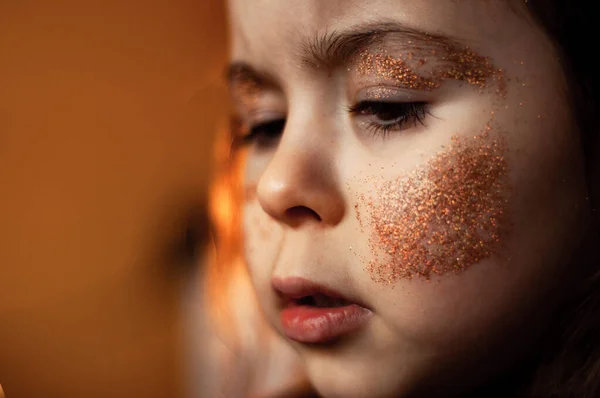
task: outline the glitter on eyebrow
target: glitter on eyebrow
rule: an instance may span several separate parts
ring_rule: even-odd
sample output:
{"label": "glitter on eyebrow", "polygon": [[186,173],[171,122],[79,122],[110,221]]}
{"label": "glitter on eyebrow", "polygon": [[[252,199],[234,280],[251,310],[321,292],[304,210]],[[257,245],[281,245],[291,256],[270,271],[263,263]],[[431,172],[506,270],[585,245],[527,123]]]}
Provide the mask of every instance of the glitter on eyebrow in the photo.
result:
{"label": "glitter on eyebrow", "polygon": [[371,74],[373,73],[415,90],[423,90],[428,91],[436,89],[440,86],[440,82],[435,80],[422,77],[418,75],[408,66],[407,62],[401,59],[396,59],[388,55],[384,52],[372,54],[368,51],[361,53],[361,62],[358,69],[361,74]]}
{"label": "glitter on eyebrow", "polygon": [[367,206],[373,232],[369,245],[373,255],[366,268],[374,281],[392,285],[399,280],[420,276],[428,280],[433,276],[459,272],[493,255],[498,248],[507,225],[508,166],[504,156],[507,149],[505,140],[500,137],[490,138],[491,125],[487,124],[484,132],[469,138],[453,136],[451,145],[433,158],[424,166],[377,187],[378,202],[362,200],[362,205]]}
{"label": "glitter on eyebrow", "polygon": [[504,71],[500,68],[495,68],[487,57],[479,55],[468,47],[458,48],[452,44],[448,43],[442,46],[442,52],[434,49],[428,51],[433,55],[441,54],[438,62],[432,64],[432,71],[428,72],[429,78],[416,73],[415,69],[420,68],[429,63],[425,57],[413,62],[414,56],[412,52],[396,57],[391,56],[383,49],[374,53],[368,49],[361,53],[358,70],[362,75],[375,74],[413,90],[430,91],[439,88],[446,79],[464,81],[482,90],[486,87],[488,79],[493,78],[498,83],[497,94],[504,96],[506,92],[506,85],[504,79]]}

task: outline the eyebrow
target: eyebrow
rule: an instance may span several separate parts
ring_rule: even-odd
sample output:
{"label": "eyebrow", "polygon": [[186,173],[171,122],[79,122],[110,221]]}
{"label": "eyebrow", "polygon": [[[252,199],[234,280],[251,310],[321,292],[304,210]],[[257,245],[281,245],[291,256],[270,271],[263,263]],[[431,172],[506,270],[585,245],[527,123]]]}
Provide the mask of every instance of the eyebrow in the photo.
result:
{"label": "eyebrow", "polygon": [[[457,39],[444,34],[427,32],[396,22],[383,21],[356,25],[346,31],[335,31],[325,32],[302,39],[296,55],[304,65],[314,69],[322,67],[331,68],[352,63],[357,55],[369,48],[386,43],[396,47],[421,49],[425,48],[434,49],[445,49],[467,45]],[[231,63],[227,69],[227,79],[230,85],[241,82],[251,82],[258,86],[263,86],[275,80],[267,73],[260,71],[243,61],[236,61]]]}

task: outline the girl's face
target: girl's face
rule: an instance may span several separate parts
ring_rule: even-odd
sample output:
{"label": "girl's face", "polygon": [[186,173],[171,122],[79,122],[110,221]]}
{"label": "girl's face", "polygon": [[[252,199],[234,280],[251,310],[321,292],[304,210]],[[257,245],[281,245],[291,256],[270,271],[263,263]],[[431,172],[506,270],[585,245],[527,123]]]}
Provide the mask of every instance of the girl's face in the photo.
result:
{"label": "girl's face", "polygon": [[521,3],[458,0],[303,0],[231,0],[230,5],[233,44],[230,80],[240,124],[238,135],[246,161],[244,214],[245,254],[263,311],[271,326],[286,337],[303,358],[309,378],[324,396],[365,397],[446,394],[465,390],[521,360],[549,324],[557,288],[575,277],[576,269],[566,265],[579,243],[589,213],[579,140],[570,115],[562,73],[551,43],[528,17]]}

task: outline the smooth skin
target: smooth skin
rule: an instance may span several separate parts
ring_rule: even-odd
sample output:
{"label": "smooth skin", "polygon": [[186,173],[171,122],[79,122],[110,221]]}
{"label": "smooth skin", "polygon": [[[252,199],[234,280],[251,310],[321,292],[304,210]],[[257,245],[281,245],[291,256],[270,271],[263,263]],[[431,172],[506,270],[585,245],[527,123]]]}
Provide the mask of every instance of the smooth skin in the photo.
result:
{"label": "smooth skin", "polygon": [[[374,312],[366,327],[339,343],[313,346],[290,341],[302,359],[309,379],[324,397],[359,397],[450,396],[477,387],[523,359],[550,323],[557,296],[551,292],[579,279],[579,268],[569,261],[582,247],[590,218],[582,151],[565,93],[563,74],[551,43],[517,3],[459,0],[326,0],[229,0],[232,34],[231,61],[247,63],[264,78],[251,101],[237,99],[239,116],[248,129],[283,118],[287,122],[277,138],[270,129],[267,143],[257,138],[242,151],[246,155],[244,221],[246,258],[261,307],[273,328],[281,333],[278,302],[270,282],[272,278],[302,277],[365,303]],[[391,286],[375,282],[365,270],[369,255],[369,223],[360,226],[353,208],[361,194],[377,199],[373,184],[364,181],[390,181],[425,164],[449,144],[453,135],[468,137],[481,133],[493,114],[494,132],[506,140],[509,179],[504,186],[510,204],[511,226],[503,241],[502,251],[458,273],[431,278],[403,279]],[[302,61],[306,44],[331,32],[346,32],[380,20],[427,32],[449,36],[486,57],[505,74],[506,96],[500,96],[494,89],[480,90],[464,82],[448,81],[438,90],[422,92],[396,87],[380,76],[361,76],[355,63],[339,65],[312,65]],[[381,122],[380,115],[351,115],[346,109],[357,102],[366,89],[391,86],[398,102],[426,101],[430,108],[423,124],[408,125],[383,137],[370,132],[365,122]],[[410,51],[410,42],[384,49],[389,53]]]}

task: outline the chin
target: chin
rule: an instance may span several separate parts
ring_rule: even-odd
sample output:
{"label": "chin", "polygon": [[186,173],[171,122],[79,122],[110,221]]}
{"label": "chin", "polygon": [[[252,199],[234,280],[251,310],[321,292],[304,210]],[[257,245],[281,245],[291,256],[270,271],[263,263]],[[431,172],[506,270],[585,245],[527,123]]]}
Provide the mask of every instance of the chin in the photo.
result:
{"label": "chin", "polygon": [[361,360],[355,361],[319,357],[313,358],[307,358],[306,363],[309,379],[320,395],[326,398],[398,398],[412,396],[411,380],[413,379],[409,373],[393,367],[388,367],[384,364]]}
{"label": "chin", "polygon": [[[459,365],[450,369],[439,365],[439,359],[429,358],[414,358],[410,359],[403,356],[383,358],[379,355],[367,356],[364,348],[350,352],[340,353],[336,348],[323,350],[308,347],[300,350],[303,355],[308,377],[316,390],[323,398],[393,398],[416,397],[438,398],[461,397],[465,391],[469,391],[481,376],[469,369],[459,370]],[[472,376],[465,378],[465,373]],[[430,382],[436,380],[435,385]]]}

